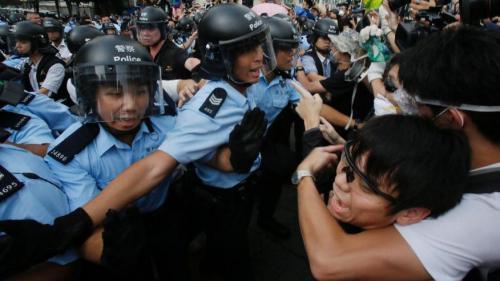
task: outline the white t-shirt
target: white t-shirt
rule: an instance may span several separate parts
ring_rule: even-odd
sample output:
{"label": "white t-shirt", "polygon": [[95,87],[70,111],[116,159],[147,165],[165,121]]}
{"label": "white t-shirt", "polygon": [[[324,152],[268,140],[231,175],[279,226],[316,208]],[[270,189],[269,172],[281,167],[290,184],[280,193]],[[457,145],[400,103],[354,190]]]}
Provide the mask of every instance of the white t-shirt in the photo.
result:
{"label": "white t-shirt", "polygon": [[[469,271],[476,267],[485,275],[490,271],[500,268],[500,192],[485,194],[465,194],[460,204],[453,209],[436,219],[426,219],[419,223],[405,226],[394,225],[413,250],[427,271],[437,281],[454,280],[462,280]],[[500,168],[500,162],[471,172],[474,173],[493,168]]]}

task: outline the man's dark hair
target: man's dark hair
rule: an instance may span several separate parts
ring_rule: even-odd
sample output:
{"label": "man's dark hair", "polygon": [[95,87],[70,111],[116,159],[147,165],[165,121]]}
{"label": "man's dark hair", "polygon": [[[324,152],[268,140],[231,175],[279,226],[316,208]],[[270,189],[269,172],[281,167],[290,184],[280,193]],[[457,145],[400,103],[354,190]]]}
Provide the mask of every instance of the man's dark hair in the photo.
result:
{"label": "man's dark hair", "polygon": [[430,217],[437,217],[452,208],[460,202],[470,167],[470,148],[466,136],[460,131],[456,130],[439,128],[430,121],[417,116],[387,115],[372,119],[366,123],[364,127],[354,139],[351,153],[355,162],[359,166],[362,155],[367,155],[366,164],[364,171],[372,183],[378,186],[386,186],[397,194],[395,201],[391,203],[390,213],[394,214],[402,210],[414,207],[421,207],[428,208],[431,212]]}
{"label": "man's dark hair", "polygon": [[[500,32],[484,30],[475,27],[463,26],[456,29],[443,31],[430,37],[402,53],[399,71],[399,77],[408,93],[424,98],[438,100],[451,105],[470,104],[475,105],[500,106],[500,81],[499,77],[500,69]],[[500,113],[486,113],[467,111],[466,112],[481,133],[493,143],[500,144]]]}

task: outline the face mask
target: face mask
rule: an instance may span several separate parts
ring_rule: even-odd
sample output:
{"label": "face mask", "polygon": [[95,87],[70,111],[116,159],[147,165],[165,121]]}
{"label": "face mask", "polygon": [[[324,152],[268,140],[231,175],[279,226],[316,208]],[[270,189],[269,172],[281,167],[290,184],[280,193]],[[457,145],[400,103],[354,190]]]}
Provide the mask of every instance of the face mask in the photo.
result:
{"label": "face mask", "polygon": [[339,16],[341,16],[345,15],[345,11],[344,10],[340,10],[339,12]]}
{"label": "face mask", "polygon": [[418,106],[415,99],[411,96],[402,88],[398,88],[394,93],[394,98],[403,114],[410,115],[417,115],[419,111],[418,110]]}

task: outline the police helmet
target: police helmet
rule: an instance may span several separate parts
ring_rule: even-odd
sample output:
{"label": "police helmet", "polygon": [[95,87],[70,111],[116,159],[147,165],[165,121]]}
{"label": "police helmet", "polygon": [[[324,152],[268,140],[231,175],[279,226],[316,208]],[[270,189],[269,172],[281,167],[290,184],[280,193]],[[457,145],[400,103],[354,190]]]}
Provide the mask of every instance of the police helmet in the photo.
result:
{"label": "police helmet", "polygon": [[[168,17],[167,13],[160,8],[152,6],[148,6],[141,10],[140,14],[136,22],[136,25],[139,41],[141,37],[141,30],[159,28],[161,35],[160,41],[166,39]],[[156,45],[158,42],[155,42]]]}
{"label": "police helmet", "polygon": [[113,31],[112,35],[113,34],[117,34],[117,30],[115,26],[112,22],[107,22],[109,23],[104,23],[102,26],[102,30],[106,35],[111,34],[107,32],[109,31]]}
{"label": "police helmet", "polygon": [[200,68],[201,77],[211,80],[228,79],[235,83],[245,84],[245,82],[239,81],[233,74],[233,64],[236,55],[260,45],[264,52],[264,62],[265,70],[272,71],[276,65],[276,61],[268,26],[262,20],[258,15],[247,7],[239,4],[221,4],[211,8],[206,12],[201,21],[198,28],[198,41],[201,47],[201,52],[202,62]]}
{"label": "police helmet", "polygon": [[133,101],[143,105],[138,111],[138,118],[142,118],[147,116],[163,114],[165,110],[161,85],[160,67],[153,62],[148,50],[136,41],[122,36],[106,35],[94,39],[83,45],[74,58],[73,76],[80,113],[86,117],[87,122],[99,122],[103,120],[111,120],[121,118],[119,114],[115,116],[102,116],[98,109],[97,97],[100,87],[104,87],[113,94],[115,102]]}
{"label": "police helmet", "polygon": [[188,16],[183,16],[178,22],[175,28],[181,32],[185,34],[191,34],[195,26],[195,23],[192,18]]}
{"label": "police helmet", "polygon": [[279,17],[274,16],[272,17],[263,17],[264,22],[269,26],[274,49],[288,49],[297,48],[300,41],[299,34],[291,23]]}
{"label": "police helmet", "polygon": [[10,29],[9,25],[5,24],[1,24],[3,25],[0,25],[0,48],[8,54],[10,54],[14,53],[15,49],[15,39],[13,34]]}
{"label": "police helmet", "polygon": [[314,44],[319,37],[328,38],[328,35],[337,35],[340,33],[337,22],[331,19],[327,18],[322,18],[324,19],[319,19],[315,24],[313,28],[313,39],[312,41]]}
{"label": "police helmet", "polygon": [[48,18],[44,18],[43,21],[42,25],[46,32],[59,32],[62,36],[64,28],[61,23],[57,20],[53,18],[47,17]]}
{"label": "police helmet", "polygon": [[29,21],[22,21],[17,23],[14,27],[14,35],[16,40],[25,40],[31,42],[31,47],[30,54],[37,50],[42,53],[57,53],[57,49],[51,46],[49,42],[48,36],[43,27]]}
{"label": "police helmet", "polygon": [[68,48],[72,54],[76,54],[81,47],[87,42],[91,40],[96,37],[104,35],[102,32],[91,26],[78,26],[74,28],[67,34],[66,41]]}

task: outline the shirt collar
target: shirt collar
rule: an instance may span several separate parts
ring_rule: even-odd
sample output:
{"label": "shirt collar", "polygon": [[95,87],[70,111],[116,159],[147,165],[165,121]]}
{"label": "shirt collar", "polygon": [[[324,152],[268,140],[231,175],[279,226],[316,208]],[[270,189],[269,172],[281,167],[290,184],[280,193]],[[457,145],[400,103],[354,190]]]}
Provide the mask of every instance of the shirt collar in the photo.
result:
{"label": "shirt collar", "polygon": [[[96,144],[98,156],[100,157],[113,147],[120,149],[131,149],[130,146],[120,141],[101,125],[100,126],[100,131],[96,138]],[[132,145],[146,134],[151,133],[148,128],[146,122],[142,121],[139,130],[135,136]]]}
{"label": "shirt collar", "polygon": [[317,51],[316,52],[316,53],[321,62],[324,63],[324,62],[327,58]]}
{"label": "shirt collar", "polygon": [[243,106],[247,103],[249,102],[246,96],[246,93],[244,94],[241,93],[237,90],[230,84],[226,81],[224,80],[222,80],[218,82],[224,84],[223,88],[227,90],[227,93],[230,98],[235,101],[238,106]]}

